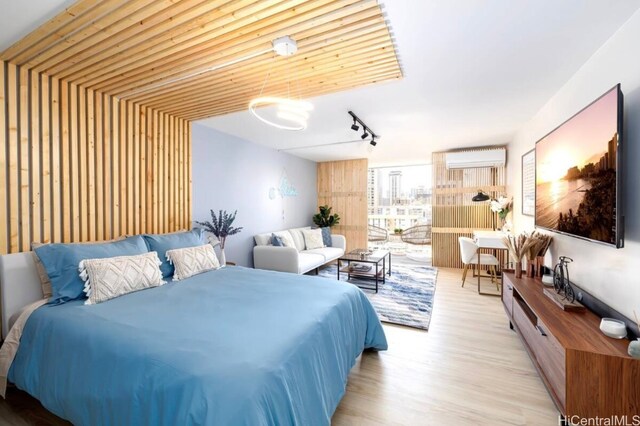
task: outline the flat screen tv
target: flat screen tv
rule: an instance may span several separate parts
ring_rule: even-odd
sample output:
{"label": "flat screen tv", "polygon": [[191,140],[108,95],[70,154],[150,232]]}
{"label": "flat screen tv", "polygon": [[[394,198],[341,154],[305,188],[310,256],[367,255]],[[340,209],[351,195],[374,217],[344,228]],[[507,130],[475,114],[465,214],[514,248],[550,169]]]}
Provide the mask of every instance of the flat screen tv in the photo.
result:
{"label": "flat screen tv", "polygon": [[537,227],[621,248],[624,242],[623,233],[622,190],[621,186],[623,95],[618,84],[545,136],[536,143],[536,172],[535,223]]}

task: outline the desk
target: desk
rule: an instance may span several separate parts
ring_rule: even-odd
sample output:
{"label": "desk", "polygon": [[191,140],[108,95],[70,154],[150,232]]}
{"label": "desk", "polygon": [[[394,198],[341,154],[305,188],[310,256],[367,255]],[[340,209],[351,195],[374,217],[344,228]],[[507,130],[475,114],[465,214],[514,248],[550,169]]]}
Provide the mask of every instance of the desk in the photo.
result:
{"label": "desk", "polygon": [[480,282],[481,277],[480,270],[480,249],[504,250],[508,250],[507,246],[504,244],[503,240],[508,234],[501,231],[473,231],[474,240],[478,246],[478,293],[484,295],[500,296],[500,294],[490,293],[484,293],[481,291]]}

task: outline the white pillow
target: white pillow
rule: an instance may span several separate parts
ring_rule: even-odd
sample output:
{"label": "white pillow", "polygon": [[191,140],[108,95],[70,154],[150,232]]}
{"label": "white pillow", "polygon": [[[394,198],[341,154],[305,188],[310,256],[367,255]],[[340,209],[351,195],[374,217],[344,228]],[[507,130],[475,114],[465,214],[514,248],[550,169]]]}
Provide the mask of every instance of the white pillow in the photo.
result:
{"label": "white pillow", "polygon": [[87,296],[86,305],[97,304],[136,291],[159,286],[165,284],[160,267],[161,263],[156,251],[138,255],[97,259],[86,259],[81,261],[79,265],[80,276],[85,282],[84,292]]}
{"label": "white pillow", "polygon": [[272,233],[278,236],[281,237],[284,247],[292,247],[297,249],[297,248],[290,233],[287,231],[281,231],[279,232]]}
{"label": "white pillow", "polygon": [[321,248],[325,248],[324,243],[322,236],[322,231],[319,229],[311,229],[307,230],[301,230],[304,237],[306,248],[308,250]]}
{"label": "white pillow", "polygon": [[175,271],[173,277],[174,281],[182,280],[197,274],[220,268],[220,264],[213,248],[210,244],[200,246],[170,250],[166,252],[167,261],[175,266]]}

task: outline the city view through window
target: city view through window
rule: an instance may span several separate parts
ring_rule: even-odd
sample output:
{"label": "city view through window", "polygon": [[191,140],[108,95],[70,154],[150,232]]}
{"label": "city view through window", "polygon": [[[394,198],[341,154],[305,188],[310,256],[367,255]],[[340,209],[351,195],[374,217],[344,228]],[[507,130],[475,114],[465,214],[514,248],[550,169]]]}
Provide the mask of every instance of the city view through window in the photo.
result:
{"label": "city view through window", "polygon": [[432,173],[430,164],[411,166],[375,168],[368,169],[368,188],[367,197],[368,207],[369,239],[371,247],[383,247],[391,250],[396,254],[406,254],[412,252],[421,252],[430,251],[432,212]]}

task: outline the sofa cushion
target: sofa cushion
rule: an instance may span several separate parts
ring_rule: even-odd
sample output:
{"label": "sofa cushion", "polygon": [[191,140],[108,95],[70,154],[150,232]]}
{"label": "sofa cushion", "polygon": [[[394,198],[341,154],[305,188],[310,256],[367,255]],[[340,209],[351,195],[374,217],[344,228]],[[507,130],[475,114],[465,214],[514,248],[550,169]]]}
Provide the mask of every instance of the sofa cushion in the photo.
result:
{"label": "sofa cushion", "polygon": [[281,237],[276,235],[272,233],[271,238],[271,245],[278,247],[284,247],[284,243]]}
{"label": "sofa cushion", "polygon": [[278,232],[274,232],[273,235],[274,235],[281,238],[284,247],[289,247],[296,248],[296,250],[298,250],[296,245],[291,235],[288,231],[280,231]]}
{"label": "sofa cushion", "polygon": [[310,229],[306,230],[301,230],[304,237],[305,247],[307,249],[317,249],[325,247],[322,236],[322,231],[319,229]]}
{"label": "sofa cushion", "polygon": [[325,263],[325,259],[323,255],[314,253],[300,252],[298,255],[298,273],[303,273],[316,268],[324,264]]}
{"label": "sofa cushion", "polygon": [[271,245],[271,240],[272,234],[273,233],[269,232],[268,233],[264,233],[255,235],[254,238],[256,245],[260,246]]}
{"label": "sofa cushion", "polygon": [[288,230],[289,234],[290,234],[295,245],[298,251],[303,251],[306,247],[304,237],[302,231],[302,230],[306,230],[311,229],[310,225],[309,227],[293,228]]}
{"label": "sofa cushion", "polygon": [[344,254],[344,250],[340,248],[334,247],[324,247],[326,248],[321,248],[310,250],[306,250],[300,253],[303,254],[310,254],[321,255],[325,258],[325,263],[330,261],[336,259]]}
{"label": "sofa cushion", "polygon": [[321,228],[322,236],[325,247],[331,247],[332,245],[331,232],[331,228],[329,227],[323,227]]}

